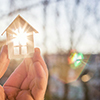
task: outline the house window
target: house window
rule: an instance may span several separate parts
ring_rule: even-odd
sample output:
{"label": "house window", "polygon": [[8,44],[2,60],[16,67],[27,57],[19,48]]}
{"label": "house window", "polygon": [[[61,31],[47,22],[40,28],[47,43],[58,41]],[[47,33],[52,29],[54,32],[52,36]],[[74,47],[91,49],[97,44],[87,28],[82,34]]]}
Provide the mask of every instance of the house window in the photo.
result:
{"label": "house window", "polygon": [[25,45],[26,46],[19,45],[18,46],[14,46],[14,55],[23,55],[27,54],[27,46]]}
{"label": "house window", "polygon": [[23,46],[22,48],[21,46],[21,54],[23,55],[27,54],[27,46]]}
{"label": "house window", "polygon": [[19,47],[14,47],[14,55],[19,55]]}

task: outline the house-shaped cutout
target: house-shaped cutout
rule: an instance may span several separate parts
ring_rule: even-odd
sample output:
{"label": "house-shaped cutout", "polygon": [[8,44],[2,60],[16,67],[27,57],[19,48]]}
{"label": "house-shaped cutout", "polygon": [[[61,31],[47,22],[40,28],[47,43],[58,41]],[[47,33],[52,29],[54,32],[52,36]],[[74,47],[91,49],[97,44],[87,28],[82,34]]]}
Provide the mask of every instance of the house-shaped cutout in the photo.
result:
{"label": "house-shaped cutout", "polygon": [[3,33],[3,34],[1,35],[6,34],[7,38],[6,44],[8,45],[8,51],[9,59],[21,58],[30,57],[31,57],[34,51],[34,44],[33,33],[38,33],[37,29],[36,31],[29,23],[27,23],[19,14],[14,20],[7,28]]}

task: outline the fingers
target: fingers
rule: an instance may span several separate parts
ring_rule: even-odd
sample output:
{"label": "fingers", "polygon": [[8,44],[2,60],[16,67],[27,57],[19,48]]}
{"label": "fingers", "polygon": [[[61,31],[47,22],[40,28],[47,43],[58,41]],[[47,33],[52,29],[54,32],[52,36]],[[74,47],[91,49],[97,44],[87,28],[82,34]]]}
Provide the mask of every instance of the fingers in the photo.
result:
{"label": "fingers", "polygon": [[0,100],[5,100],[5,95],[4,90],[2,86],[0,86]]}
{"label": "fingers", "polygon": [[[25,88],[27,82],[28,86],[27,84],[27,88],[29,86],[30,88],[29,84],[33,83],[32,82],[30,83],[28,83],[29,79],[30,80],[34,80],[33,82],[34,85],[34,81],[36,85],[37,84],[35,89],[36,89],[38,90],[33,90],[32,88],[32,90],[33,92],[32,93],[34,94],[36,93],[33,93],[34,92],[36,92],[38,94],[37,98],[39,95],[40,94],[42,94],[41,97],[45,94],[45,92],[47,84],[48,76],[48,72],[47,67],[45,63],[40,55],[40,50],[37,48],[36,47],[34,55],[32,59],[30,58],[25,59],[21,64],[12,74],[9,78],[4,85],[4,87],[6,86],[10,86],[18,88]],[[28,80],[27,79],[26,84],[25,82],[26,77]],[[31,65],[29,64],[32,63]],[[27,77],[30,76],[32,77]],[[23,84],[24,82],[25,84]]]}
{"label": "fingers", "polygon": [[26,77],[27,74],[26,69],[25,61],[23,61],[15,70],[8,79],[4,85],[4,88],[6,86],[10,86],[18,88],[20,88],[22,83]]}
{"label": "fingers", "polygon": [[29,87],[32,93],[32,97],[33,96],[35,100],[43,100],[45,93],[47,85],[48,77],[48,70],[46,65],[43,59],[40,54],[40,49],[39,48],[35,48],[35,52],[33,58],[32,57],[33,62],[33,66],[35,70],[35,82],[34,80],[30,83],[30,87]]}
{"label": "fingers", "polygon": [[47,79],[45,71],[44,72],[43,68],[39,62],[35,62],[34,65],[36,75],[36,79],[37,83],[36,84],[38,88],[39,89],[43,89],[41,90],[45,89],[45,88],[47,84]]}
{"label": "fingers", "polygon": [[[26,65],[25,63],[27,71],[27,76],[23,82],[21,86],[21,89],[26,89],[30,88],[31,89],[34,84],[33,82],[35,81],[32,79],[37,79],[38,77],[39,80],[43,77],[47,78],[45,79],[48,80],[48,71],[45,63],[40,55],[40,49],[39,48],[35,48],[35,52],[33,56],[33,58],[28,60],[29,59],[25,59],[25,61]],[[39,84],[41,83],[39,82],[38,82]],[[30,84],[32,85],[29,85]]]}
{"label": "fingers", "polygon": [[[22,89],[26,90],[24,89],[28,90],[30,86],[31,82],[32,83],[32,79],[33,81],[36,77],[35,72],[35,68],[33,67],[33,63],[30,63],[29,66],[27,62],[27,68],[28,66],[27,71],[27,75],[21,86],[21,90]],[[32,84],[32,85],[33,85],[34,84]]]}
{"label": "fingers", "polygon": [[22,92],[21,90],[16,98],[16,100],[34,100],[31,95],[29,90],[22,90]]}
{"label": "fingers", "polygon": [[[34,80],[31,82],[30,87],[31,92],[33,97],[34,97],[35,100],[43,100],[45,93],[47,85],[47,80],[48,80],[46,76],[46,74],[43,68],[40,63],[41,62],[35,62],[33,67],[35,68],[36,77],[34,82]],[[34,83],[35,82],[35,85]],[[32,87],[32,85],[33,85],[33,86]]]}
{"label": "fingers", "polygon": [[8,58],[8,50],[6,44],[2,49],[0,55],[0,79],[2,77],[6,70],[9,64],[10,60]]}
{"label": "fingers", "polygon": [[[5,91],[5,95],[6,99],[4,100],[15,100],[16,96],[17,96],[19,91],[20,91],[20,89],[13,87],[9,86],[5,86],[3,87]],[[1,99],[0,98],[0,100],[1,100]]]}
{"label": "fingers", "polygon": [[48,70],[46,65],[43,59],[40,54],[40,49],[39,48],[35,48],[35,51],[34,55],[32,59],[33,59],[33,63],[37,62],[41,62],[40,63],[43,68],[45,72],[47,77],[48,77]]}

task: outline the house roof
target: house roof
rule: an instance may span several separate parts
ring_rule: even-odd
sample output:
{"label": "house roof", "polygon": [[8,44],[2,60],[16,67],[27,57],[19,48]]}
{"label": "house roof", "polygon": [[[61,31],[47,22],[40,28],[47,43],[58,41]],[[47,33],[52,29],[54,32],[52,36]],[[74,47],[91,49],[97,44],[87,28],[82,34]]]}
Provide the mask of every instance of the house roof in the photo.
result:
{"label": "house roof", "polygon": [[33,32],[38,33],[38,31],[31,26],[28,22],[19,15],[13,20],[13,21],[6,29],[1,35],[3,35],[6,31],[10,31],[11,33],[11,29],[15,29],[19,28],[19,26],[25,29],[25,30],[30,32],[31,31],[35,31]]}

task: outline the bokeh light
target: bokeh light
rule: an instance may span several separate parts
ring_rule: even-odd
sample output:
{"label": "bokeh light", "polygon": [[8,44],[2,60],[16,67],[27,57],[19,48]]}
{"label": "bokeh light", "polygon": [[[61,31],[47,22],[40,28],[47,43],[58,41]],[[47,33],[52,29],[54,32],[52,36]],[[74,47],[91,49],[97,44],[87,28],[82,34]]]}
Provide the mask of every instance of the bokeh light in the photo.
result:
{"label": "bokeh light", "polygon": [[87,75],[83,75],[81,79],[82,79],[83,82],[88,82],[91,78],[89,74],[85,74]]}

